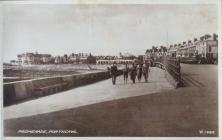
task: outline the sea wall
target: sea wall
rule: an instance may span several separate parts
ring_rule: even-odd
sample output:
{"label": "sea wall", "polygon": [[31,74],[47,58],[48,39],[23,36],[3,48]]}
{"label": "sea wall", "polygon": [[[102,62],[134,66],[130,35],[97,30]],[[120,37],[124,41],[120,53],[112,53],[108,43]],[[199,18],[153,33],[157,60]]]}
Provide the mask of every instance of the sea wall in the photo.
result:
{"label": "sea wall", "polygon": [[[13,104],[32,99],[39,97],[46,96],[52,94],[53,94],[66,90],[80,86],[81,86],[96,82],[110,78],[110,76],[109,71],[105,71],[101,72],[92,73],[84,74],[78,74],[65,76],[53,77],[44,78],[20,81],[15,82],[5,83],[3,89],[4,106],[12,105]],[[118,75],[122,75],[122,70],[118,70]]]}

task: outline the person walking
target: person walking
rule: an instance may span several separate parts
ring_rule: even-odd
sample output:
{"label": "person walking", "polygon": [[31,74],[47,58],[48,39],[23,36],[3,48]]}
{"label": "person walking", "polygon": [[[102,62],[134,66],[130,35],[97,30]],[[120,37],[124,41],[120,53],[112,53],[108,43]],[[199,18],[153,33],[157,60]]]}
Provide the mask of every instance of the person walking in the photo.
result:
{"label": "person walking", "polygon": [[130,77],[134,84],[135,84],[135,81],[137,73],[137,67],[133,62],[130,72]]}
{"label": "person walking", "polygon": [[112,80],[112,84],[115,85],[116,83],[117,70],[118,71],[117,69],[116,62],[113,62],[113,65],[111,66],[110,73]]}
{"label": "person walking", "polygon": [[149,63],[146,62],[144,67],[143,68],[143,73],[146,84],[148,82],[149,70]]}
{"label": "person walking", "polygon": [[142,76],[143,64],[139,64],[139,67],[137,72],[137,76],[139,83],[141,80]]}
{"label": "person walking", "polygon": [[123,69],[124,83],[127,83],[128,76],[129,70],[129,68],[127,64],[125,64],[125,68]]}

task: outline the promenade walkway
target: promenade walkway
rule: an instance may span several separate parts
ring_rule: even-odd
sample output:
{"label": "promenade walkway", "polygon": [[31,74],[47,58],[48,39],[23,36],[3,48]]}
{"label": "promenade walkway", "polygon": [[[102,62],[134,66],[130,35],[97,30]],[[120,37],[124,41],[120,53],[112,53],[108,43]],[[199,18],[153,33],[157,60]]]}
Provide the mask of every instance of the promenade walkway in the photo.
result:
{"label": "promenade walkway", "polygon": [[[157,68],[152,68],[149,79],[149,83],[140,82],[142,83],[131,84],[131,80],[128,84],[124,84],[122,75],[117,78],[117,84],[113,86],[110,79],[56,94],[41,98],[10,106],[4,108],[4,135],[7,136],[91,136],[133,136],[174,137],[214,137],[218,136],[218,97],[217,80],[217,66],[201,65],[182,65],[183,76],[185,74],[187,79],[193,83],[189,86],[175,89],[168,83],[164,76],[164,71]],[[19,130],[47,130],[47,133],[18,133]],[[68,130],[75,131],[78,133],[50,133],[50,130]],[[212,73],[215,75],[208,75]]]}
{"label": "promenade walkway", "polygon": [[127,84],[124,85],[123,76],[117,77],[117,81],[116,85],[111,85],[111,79],[106,80],[102,81],[92,84],[76,88],[56,94],[21,103],[10,106],[4,108],[4,119],[20,118],[21,117],[30,116],[58,111],[66,109],[76,108],[82,106],[109,101],[131,97],[144,95],[156,93],[169,90],[175,88],[166,80],[164,71],[158,68],[152,67],[149,77],[148,83],[145,83],[143,78],[140,83],[136,82],[136,84],[132,84],[132,82],[129,77]]}

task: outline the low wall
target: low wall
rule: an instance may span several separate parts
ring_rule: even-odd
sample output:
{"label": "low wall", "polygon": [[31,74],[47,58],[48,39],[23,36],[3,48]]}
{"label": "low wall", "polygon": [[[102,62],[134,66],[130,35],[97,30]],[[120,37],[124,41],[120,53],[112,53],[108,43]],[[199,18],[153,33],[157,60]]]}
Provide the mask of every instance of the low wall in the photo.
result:
{"label": "low wall", "polygon": [[[56,93],[76,87],[96,82],[110,78],[110,75],[108,71],[93,73],[74,75],[64,76],[45,78],[37,79],[21,81],[13,82],[9,83],[5,83],[3,89],[3,95],[4,101],[3,99],[4,106],[6,106],[17,103],[22,101],[29,100],[34,98],[48,95]],[[122,75],[122,70],[118,70],[118,75]]]}
{"label": "low wall", "polygon": [[12,82],[19,81],[32,79],[33,78],[27,77],[22,78],[18,77],[3,77],[3,83],[7,83]]}

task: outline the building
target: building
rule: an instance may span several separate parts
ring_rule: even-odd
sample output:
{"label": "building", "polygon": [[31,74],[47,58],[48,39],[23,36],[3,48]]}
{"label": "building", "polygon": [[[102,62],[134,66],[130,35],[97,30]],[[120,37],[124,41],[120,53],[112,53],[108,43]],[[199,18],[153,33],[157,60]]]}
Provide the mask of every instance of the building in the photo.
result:
{"label": "building", "polygon": [[78,57],[79,61],[80,64],[85,63],[87,63],[87,59],[89,55],[90,54],[84,53],[79,53]]}
{"label": "building", "polygon": [[42,60],[43,64],[47,64],[51,63],[52,57],[50,54],[42,54],[40,58]]}
{"label": "building", "polygon": [[84,53],[77,53],[75,54],[73,53],[69,55],[65,54],[62,56],[57,56],[53,57],[49,54],[39,54],[38,52],[34,53],[30,52],[25,52],[27,53],[24,53],[17,55],[17,60],[13,61],[11,61],[12,63],[23,64],[68,64],[68,63],[72,64],[76,64],[87,63],[87,58],[92,54]]}
{"label": "building", "polygon": [[121,54],[123,53],[119,53],[119,56],[96,56],[96,64],[113,64],[114,62],[118,64],[132,64],[134,59],[136,58],[133,54],[127,53]]}
{"label": "building", "polygon": [[155,59],[161,59],[162,57],[167,55],[167,48],[165,46],[155,47],[157,46],[152,46],[152,49],[147,49],[144,57],[145,60],[151,59],[155,61],[157,60]]}
{"label": "building", "polygon": [[108,64],[109,65],[114,63],[115,62],[117,64],[132,64],[133,62],[133,60],[123,59],[117,59],[109,60],[99,59],[101,60],[96,60],[96,64]]}
{"label": "building", "polygon": [[150,49],[146,50],[146,57],[155,60],[165,55],[172,57],[178,57],[182,59],[191,59],[188,61],[193,61],[193,60],[197,61],[202,60],[206,61],[209,63],[211,63],[217,61],[218,57],[218,36],[215,34],[212,35],[206,34],[205,35],[200,37],[199,40],[196,38],[193,39],[193,41],[189,40],[188,41],[184,41],[181,43],[170,45],[168,49],[167,47],[167,53],[161,53],[164,51],[161,51],[156,47],[153,46],[152,49]]}
{"label": "building", "polygon": [[96,58],[96,64],[111,64],[115,62],[117,62],[118,58],[117,56],[95,56]]}
{"label": "building", "polygon": [[179,45],[175,44],[174,45],[170,45],[170,46],[167,51],[167,56],[174,57],[176,57],[176,54],[179,52],[177,52]]}
{"label": "building", "polygon": [[62,56],[56,56],[54,62],[56,64],[69,64],[67,63],[72,64],[78,64],[87,63],[87,59],[89,55],[90,57],[90,54],[86,53],[72,53],[69,55],[65,54]]}
{"label": "building", "polygon": [[62,62],[62,60],[60,56],[55,56],[54,63],[55,64],[61,64]]}
{"label": "building", "polygon": [[79,61],[79,59],[78,54],[75,54],[74,53],[70,54],[70,56],[68,58],[69,63],[73,63],[72,64],[80,62]]}
{"label": "building", "polygon": [[207,35],[200,37],[200,41],[197,41],[195,44],[196,49],[195,49],[197,54],[201,56],[201,57],[210,58],[217,58],[218,56],[218,36],[215,34],[212,35],[214,36]]}
{"label": "building", "polygon": [[210,59],[217,59],[218,55],[218,41],[217,37],[218,37],[216,34],[210,35],[207,34],[203,36],[198,40],[197,38],[194,38],[193,43],[192,41],[188,41],[187,44],[183,44],[182,46],[178,48],[177,55],[179,57],[185,58],[187,57],[191,58],[192,57],[206,58],[207,60]]}
{"label": "building", "polygon": [[20,64],[46,64],[50,62],[51,60],[51,55],[49,54],[39,54],[38,52],[34,53],[27,52],[22,54],[17,55],[18,61],[16,61]]}

